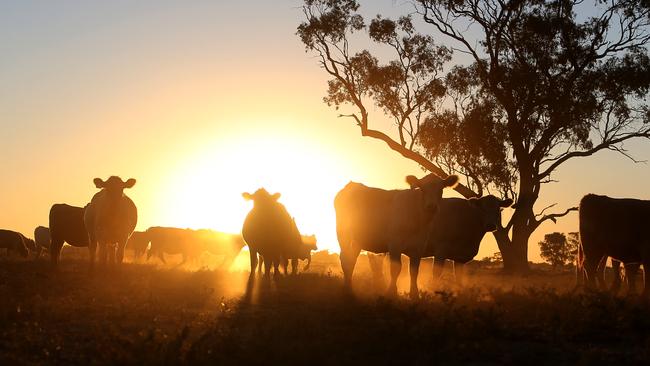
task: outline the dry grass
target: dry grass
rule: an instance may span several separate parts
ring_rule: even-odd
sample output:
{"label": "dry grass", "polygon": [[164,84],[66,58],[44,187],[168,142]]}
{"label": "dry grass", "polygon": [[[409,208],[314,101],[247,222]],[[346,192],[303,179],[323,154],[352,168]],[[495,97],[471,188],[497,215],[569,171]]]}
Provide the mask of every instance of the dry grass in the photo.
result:
{"label": "dry grass", "polygon": [[[495,270],[475,269],[468,274],[468,288],[458,289],[449,281],[433,285],[427,264],[421,269],[422,297],[416,302],[406,298],[388,299],[382,296],[384,286],[367,273],[367,261],[361,257],[353,291],[344,291],[335,257],[319,256],[314,261],[313,272],[266,281],[259,279],[248,287],[248,273],[206,269],[192,270],[143,264],[125,264],[119,269],[99,269],[89,276],[85,260],[66,258],[58,272],[51,272],[47,261],[0,260],[0,363],[7,365],[52,363],[75,364],[183,364],[430,364],[437,361],[446,364],[550,364],[643,364],[650,359],[650,306],[638,299],[571,291],[573,274],[537,271],[527,278],[514,279],[500,275]],[[400,281],[403,287],[409,283],[406,274]]]}

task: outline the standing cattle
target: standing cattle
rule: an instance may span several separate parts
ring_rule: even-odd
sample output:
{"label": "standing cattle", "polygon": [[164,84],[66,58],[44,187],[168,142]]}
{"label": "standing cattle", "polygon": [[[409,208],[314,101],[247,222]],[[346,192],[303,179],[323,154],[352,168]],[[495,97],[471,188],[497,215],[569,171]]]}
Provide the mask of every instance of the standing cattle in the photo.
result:
{"label": "standing cattle", "polygon": [[204,243],[196,239],[193,230],[187,229],[168,227],[151,227],[146,232],[151,245],[147,256],[147,260],[153,256],[157,256],[166,265],[164,254],[182,254],[183,260],[179,265],[183,264],[189,260],[198,258],[205,249]]}
{"label": "standing cattle", "polygon": [[[454,186],[458,180],[458,176],[450,176],[443,180],[432,174],[420,179],[410,175],[405,178],[412,188],[405,190],[386,190],[369,187],[359,183],[349,182],[336,196],[334,202],[336,217],[337,236],[341,250],[340,258],[346,285],[350,285],[354,268],[360,251],[364,250],[374,253],[389,253],[391,260],[391,282],[388,290],[390,294],[396,294],[397,290],[396,282],[401,269],[401,253],[410,257],[411,266],[416,266],[426,248],[427,229],[437,210],[444,188]],[[417,296],[417,281],[411,276],[411,296]]]}
{"label": "standing cattle", "polygon": [[245,245],[245,242],[240,234],[234,234],[226,233],[205,229],[195,230],[194,233],[196,240],[201,242],[204,250],[214,255],[223,256],[224,258],[221,267],[227,269],[232,263]]}
{"label": "standing cattle", "polygon": [[131,249],[134,253],[134,260],[139,259],[147,250],[150,241],[147,232],[134,231],[129,238],[127,244],[127,248]]}
{"label": "standing cattle", "polygon": [[[442,200],[439,206],[438,211],[431,224],[424,257],[434,257],[433,272],[434,278],[440,278],[445,260],[453,260],[458,282],[462,283],[464,264],[472,260],[478,252],[480,243],[485,233],[494,231],[501,227],[501,209],[512,205],[513,201],[509,199],[502,200],[492,195],[479,198],[464,199],[460,198],[447,198]],[[418,265],[411,269],[411,275],[417,277]]]}
{"label": "standing cattle", "polygon": [[13,252],[17,253],[26,258],[29,254],[28,243],[29,240],[20,233],[14,231],[8,230],[0,229],[0,248],[6,248],[8,253]]}
{"label": "standing cattle", "polygon": [[43,251],[49,251],[50,249],[51,240],[50,229],[47,227],[42,226],[38,226],[34,231],[34,239],[36,247],[36,259],[40,258]]}
{"label": "standing cattle", "polygon": [[84,208],[72,206],[65,204],[55,204],[50,208],[49,219],[50,235],[51,239],[50,248],[50,257],[53,267],[57,265],[64,242],[75,247],[88,247],[88,234],[84,225]]}
{"label": "standing cattle", "polygon": [[278,267],[284,258],[289,258],[300,250],[303,244],[299,233],[294,222],[284,206],[276,200],[280,197],[280,193],[270,194],[262,188],[253,193],[242,193],[244,199],[253,201],[253,207],[246,217],[242,229],[242,236],[249,247],[251,266],[251,279],[254,275],[258,260],[257,254],[264,256],[265,275],[269,277],[271,265],[274,265],[275,275],[279,274]]}
{"label": "standing cattle", "polygon": [[[645,273],[650,267],[650,234],[647,229],[648,220],[650,220],[650,201],[631,199],[618,199],[592,194],[588,194],[581,199],[579,213],[579,220],[581,244],[578,251],[577,268],[577,280],[580,285],[584,279],[585,274],[590,287],[595,287],[597,279],[601,286],[604,286],[604,271],[599,270],[599,264],[609,256],[626,264],[639,263],[643,265]],[[644,296],[650,295],[650,282],[646,277],[644,281]]]}
{"label": "standing cattle", "polygon": [[112,263],[117,255],[117,262],[122,263],[126,244],[137,223],[137,208],[131,199],[124,194],[123,190],[134,186],[136,180],[132,178],[125,182],[117,176],[111,176],[105,181],[99,178],[94,179],[95,186],[101,190],[93,196],[92,200],[86,207],[84,215],[84,222],[89,238],[89,246],[91,267],[94,263],[96,248],[99,247],[99,256],[100,262],[105,263],[108,255]]}
{"label": "standing cattle", "polygon": [[[303,271],[307,271],[310,267],[312,259],[311,252],[317,250],[317,240],[315,235],[308,235],[310,236],[301,235],[302,245],[297,252],[293,254],[289,253],[287,258],[283,258],[282,262],[285,268],[285,274],[287,274],[286,269],[288,266],[288,261],[291,260],[291,270],[292,274],[297,273],[299,260],[307,260],[307,263],[303,270]],[[258,271],[261,275],[263,273],[264,257],[260,255],[259,258]]]}

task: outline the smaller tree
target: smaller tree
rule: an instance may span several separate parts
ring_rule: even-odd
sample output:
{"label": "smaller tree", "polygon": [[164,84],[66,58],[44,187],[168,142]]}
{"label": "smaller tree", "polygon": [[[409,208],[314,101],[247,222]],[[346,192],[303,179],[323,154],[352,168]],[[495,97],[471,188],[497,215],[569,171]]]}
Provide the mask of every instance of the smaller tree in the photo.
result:
{"label": "smaller tree", "polygon": [[577,248],[574,233],[569,234],[572,240],[568,240],[565,234],[557,232],[544,235],[544,240],[539,243],[541,251],[541,257],[555,268],[559,265],[562,266],[572,261],[575,256],[576,250]]}
{"label": "smaller tree", "polygon": [[570,262],[575,263],[577,258],[578,248],[580,244],[580,241],[579,232],[569,232],[567,238],[567,243],[569,247],[571,250],[571,258]]}

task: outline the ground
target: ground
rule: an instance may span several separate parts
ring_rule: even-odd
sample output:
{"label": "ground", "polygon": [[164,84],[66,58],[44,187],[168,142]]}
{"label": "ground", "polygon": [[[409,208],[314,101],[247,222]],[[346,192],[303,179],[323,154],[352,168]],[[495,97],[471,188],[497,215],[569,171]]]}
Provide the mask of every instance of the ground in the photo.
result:
{"label": "ground", "polygon": [[[370,275],[365,258],[360,258],[352,292],[344,289],[336,256],[321,254],[315,258],[310,272],[268,281],[259,278],[251,284],[241,256],[231,272],[200,264],[196,268],[127,263],[118,268],[98,268],[90,275],[84,258],[64,257],[58,271],[52,271],[47,260],[0,259],[0,364],[248,364],[430,364],[435,361],[445,364],[647,364],[650,358],[650,305],[638,298],[574,290],[572,272],[550,272],[547,267],[536,269],[527,278],[513,278],[501,275],[498,270],[473,266],[468,272],[466,288],[455,287],[450,276],[436,284],[430,277],[430,263],[425,263],[420,273],[421,297],[414,301],[405,296],[387,298],[383,296],[384,285]],[[408,288],[408,276],[405,272],[399,283],[402,289]]]}

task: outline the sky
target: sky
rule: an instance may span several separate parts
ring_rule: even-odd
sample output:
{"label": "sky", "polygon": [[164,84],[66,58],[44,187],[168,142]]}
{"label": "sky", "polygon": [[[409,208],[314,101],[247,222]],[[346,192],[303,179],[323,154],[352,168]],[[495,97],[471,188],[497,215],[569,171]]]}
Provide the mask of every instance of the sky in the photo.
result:
{"label": "sky", "polygon": [[[350,180],[382,188],[407,188],[403,178],[408,174],[423,175],[421,168],[388,149],[384,143],[359,136],[359,129],[348,119],[337,118],[338,112],[323,103],[327,77],[312,54],[306,53],[295,32],[302,19],[299,0],[230,2],[202,1],[1,1],[0,5],[0,192],[0,226],[32,236],[34,227],[47,224],[49,209],[54,202],[84,206],[96,191],[92,178],[114,175],[138,179],[135,187],[125,192],[135,201],[139,212],[138,231],[153,226],[208,228],[237,233],[250,206],[240,195],[263,187],[278,193],[304,234],[317,234],[320,249],[338,250],[334,230],[333,196]],[[645,164],[636,164],[612,152],[603,152],[591,158],[576,160],[562,166],[554,177],[558,182],[545,186],[537,208],[556,203],[559,210],[576,205],[586,192],[649,199],[650,168]],[[543,224],[530,239],[530,260],[540,261],[538,243],[545,233],[577,231],[577,214],[571,214],[555,223]],[[411,11],[411,6],[399,0],[361,1],[367,14],[399,15]],[[650,160],[650,143],[634,142],[625,145],[638,160]],[[498,251],[491,235],[486,235],[477,259]],[[387,122],[378,118],[370,123],[386,127]]]}

